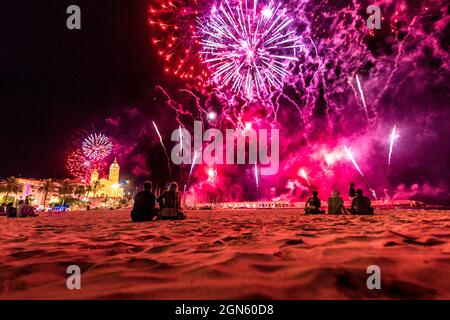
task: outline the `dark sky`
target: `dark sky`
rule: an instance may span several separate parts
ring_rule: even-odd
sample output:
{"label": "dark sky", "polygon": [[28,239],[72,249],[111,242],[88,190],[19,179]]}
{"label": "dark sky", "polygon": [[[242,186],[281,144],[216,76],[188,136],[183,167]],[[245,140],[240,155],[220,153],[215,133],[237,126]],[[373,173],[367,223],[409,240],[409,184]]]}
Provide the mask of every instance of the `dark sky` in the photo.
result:
{"label": "dark sky", "polygon": [[[3,1],[0,10],[0,109],[0,177],[12,175],[41,178],[61,178],[67,176],[65,161],[68,150],[73,150],[75,132],[105,131],[122,150],[122,172],[125,178],[140,177],[162,184],[168,177],[166,159],[150,121],[156,119],[164,137],[170,141],[170,133],[174,128],[174,112],[167,109],[165,97],[154,88],[157,84],[172,92],[180,83],[162,74],[162,67],[152,49],[146,15],[148,0],[19,0]],[[385,0],[386,25],[376,37],[368,41],[370,49],[363,45],[365,31],[349,20],[340,18],[347,7],[343,1],[310,1],[304,12],[297,12],[296,22],[300,28],[313,16],[319,15],[321,19],[311,21],[311,30],[323,30],[314,35],[315,42],[324,50],[318,59],[315,54],[303,55],[308,83],[302,83],[298,74],[292,75],[301,86],[293,96],[307,107],[304,97],[317,97],[316,103],[322,101],[321,72],[317,72],[318,60],[326,58],[328,91],[336,94],[328,97],[331,122],[340,123],[341,137],[345,138],[356,129],[366,133],[366,122],[353,119],[364,119],[357,110],[361,108],[348,84],[355,73],[360,74],[370,107],[377,107],[379,130],[368,130],[362,144],[369,144],[376,157],[367,156],[365,167],[372,168],[372,176],[384,178],[377,186],[382,190],[384,185],[394,188],[417,188],[421,193],[448,197],[449,183],[448,163],[449,147],[447,140],[450,128],[445,121],[448,117],[448,7],[443,0],[435,2],[428,13],[422,13],[408,36],[388,90],[382,90],[396,61],[399,40],[395,40],[388,22],[398,18],[390,16],[398,0]],[[285,116],[284,129],[293,124],[294,131],[287,131],[284,146],[292,148],[284,152],[287,163],[303,150],[304,132],[298,129],[297,111],[286,101],[281,109]],[[396,145],[394,161],[388,183],[385,172],[386,137],[395,122],[401,129],[401,140]],[[67,7],[73,4],[80,5],[82,12],[82,31],[72,31],[66,28]],[[399,39],[406,39],[407,25],[422,6],[413,1],[400,16]],[[285,175],[278,180],[282,191],[292,173],[286,169]],[[322,130],[324,122],[320,115],[313,114],[317,121],[312,128]],[[329,20],[333,17],[345,25],[341,28],[333,28]],[[311,134],[310,141],[320,146],[322,137]],[[194,103],[179,94],[179,102],[190,106]],[[212,105],[216,102],[207,95],[203,99]],[[200,178],[204,180],[204,172],[197,169]],[[253,184],[253,176],[249,175],[248,183]],[[303,1],[290,1],[298,6]],[[383,97],[377,105],[375,97]],[[311,102],[315,107],[323,105]],[[344,104],[342,112],[338,110]]]}
{"label": "dark sky", "polygon": [[[155,62],[149,40],[146,22],[146,1],[128,0],[73,0],[67,1],[57,0],[2,1],[2,18],[0,56],[0,103],[1,107],[0,126],[0,149],[2,153],[0,176],[18,175],[37,177],[59,177],[65,174],[63,152],[74,131],[96,121],[101,121],[118,106],[137,104],[153,85],[153,79],[158,78],[159,66]],[[80,5],[82,12],[82,30],[71,31],[66,28],[66,8],[72,4]]]}

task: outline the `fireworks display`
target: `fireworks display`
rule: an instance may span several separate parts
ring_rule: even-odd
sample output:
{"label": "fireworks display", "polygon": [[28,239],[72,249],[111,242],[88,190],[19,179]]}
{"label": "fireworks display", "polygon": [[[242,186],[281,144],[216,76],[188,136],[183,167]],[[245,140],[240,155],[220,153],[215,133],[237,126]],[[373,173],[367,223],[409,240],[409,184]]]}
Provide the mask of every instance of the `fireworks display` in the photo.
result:
{"label": "fireworks display", "polygon": [[394,144],[396,137],[396,126],[395,124],[391,133],[389,141],[390,143],[389,147],[388,162],[388,172],[390,167],[392,155]]}
{"label": "fireworks display", "polygon": [[202,39],[202,54],[211,71],[214,81],[221,87],[229,87],[234,92],[238,92],[250,99],[254,97],[266,97],[272,89],[278,89],[282,87],[284,77],[289,74],[288,65],[290,61],[297,60],[296,55],[301,46],[300,38],[296,34],[291,24],[293,20],[287,14],[281,3],[270,2],[266,5],[261,5],[256,1],[245,0],[237,2],[230,2],[226,0],[217,7],[212,6],[210,15],[205,20],[200,19],[199,23]]}
{"label": "fireworks display", "polygon": [[[165,146],[160,132],[155,122],[153,120],[152,123],[157,134],[161,145],[164,151],[165,157],[166,155],[168,169],[170,174],[171,180],[174,180],[173,177],[172,169],[169,155]],[[181,135],[180,136],[181,138]]]}
{"label": "fireworks display", "polygon": [[82,183],[87,184],[90,182],[90,178],[93,170],[98,170],[99,172],[103,171],[106,165],[104,161],[102,160],[88,159],[82,151],[81,149],[77,149],[68,155],[66,162],[66,167],[72,177],[73,177],[78,181]]}
{"label": "fireworks display", "polygon": [[369,118],[368,111],[364,94],[360,81],[358,75],[356,75],[356,79],[358,88],[361,98],[362,103],[364,108],[365,113],[367,117],[368,118]]}
{"label": "fireworks display", "polygon": [[[443,88],[449,77],[448,49],[445,45],[447,7],[443,1],[425,1],[411,4],[405,0],[384,0],[379,3],[382,14],[381,29],[368,29],[367,24],[366,3],[357,1],[301,0],[272,1],[268,0],[150,0],[148,19],[155,56],[168,76],[162,78],[156,87],[152,103],[146,110],[151,110],[154,129],[162,149],[151,149],[164,159],[153,166],[140,159],[138,172],[149,174],[156,171],[166,180],[174,178],[190,192],[199,193],[212,188],[230,199],[254,199],[257,192],[257,199],[300,199],[313,189],[326,194],[333,188],[343,191],[351,180],[374,197],[385,188],[393,189],[407,182],[411,186],[416,177],[411,177],[413,170],[420,170],[418,185],[423,186],[429,173],[437,184],[441,179],[427,163],[426,155],[440,150],[437,139],[446,129],[434,120],[445,118],[448,103]],[[245,131],[276,128],[280,130],[280,170],[276,176],[268,177],[261,174],[264,165],[233,165],[190,163],[189,175],[180,168],[179,175],[173,177],[168,150],[169,132],[180,127],[193,133],[193,121],[202,121],[203,129],[233,129]],[[126,121],[115,120],[113,128],[129,134],[121,146],[134,156],[145,160],[145,153],[136,147],[138,138],[148,131],[149,117],[143,117],[142,125],[125,126]],[[388,173],[395,148],[395,157],[407,165],[397,169],[395,175],[386,175],[386,155],[388,151]],[[403,139],[400,146],[395,139],[399,126],[415,143]],[[386,130],[396,123],[386,142]],[[164,156],[169,161],[165,170]],[[194,153],[194,160],[203,155]],[[179,77],[182,81],[174,81],[173,76]],[[165,130],[160,132],[156,122]]]}
{"label": "fireworks display", "polygon": [[98,134],[94,133],[85,139],[82,144],[82,150],[84,154],[87,158],[91,160],[100,161],[104,159],[110,155],[114,146],[108,137],[102,134]]}
{"label": "fireworks display", "polygon": [[308,186],[311,186],[311,184],[309,180],[305,170],[303,168],[299,170],[299,175],[307,182]]}
{"label": "fireworks display", "polygon": [[67,161],[67,168],[69,172],[73,177],[82,182],[85,183],[90,180],[91,169],[89,160],[85,156],[82,151],[78,149],[78,150],[74,151],[68,156]]}
{"label": "fireworks display", "polygon": [[344,147],[345,151],[349,159],[360,174],[360,175],[364,177],[364,175],[356,161],[351,151],[345,146]]}
{"label": "fireworks display", "polygon": [[164,72],[185,80],[196,80],[201,86],[207,78],[207,70],[203,64],[199,51],[200,45],[200,41],[196,33],[196,19],[200,12],[201,8],[197,0],[153,0],[148,9],[148,22],[152,29],[152,43],[155,47],[158,55],[164,64]]}

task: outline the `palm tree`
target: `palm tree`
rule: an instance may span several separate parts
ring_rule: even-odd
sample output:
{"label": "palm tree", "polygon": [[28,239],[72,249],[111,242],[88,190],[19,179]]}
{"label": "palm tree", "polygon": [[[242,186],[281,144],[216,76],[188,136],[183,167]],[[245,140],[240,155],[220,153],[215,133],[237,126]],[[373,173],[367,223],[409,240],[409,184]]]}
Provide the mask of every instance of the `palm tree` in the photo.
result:
{"label": "palm tree", "polygon": [[104,187],[99,180],[95,180],[97,181],[93,182],[92,188],[93,190],[93,196],[95,199],[98,189],[100,189]]}
{"label": "palm tree", "polygon": [[74,185],[71,183],[67,181],[63,181],[60,186],[58,191],[61,196],[62,194],[63,198],[62,205],[66,204],[65,203],[67,193],[68,194],[72,194],[74,189]]}
{"label": "palm tree", "polygon": [[82,185],[78,185],[75,189],[74,194],[80,199],[86,192],[86,186]]}
{"label": "palm tree", "polygon": [[47,179],[49,180],[44,180],[42,184],[40,186],[38,190],[40,191],[38,192],[43,192],[44,194],[44,200],[43,205],[45,209],[46,201],[47,197],[49,192],[52,192],[55,188],[52,179]]}
{"label": "palm tree", "polygon": [[4,202],[7,202],[8,196],[12,193],[16,194],[21,191],[23,187],[21,183],[19,183],[15,177],[9,177],[0,182],[1,190],[3,192],[5,192],[5,198]]}
{"label": "palm tree", "polygon": [[91,185],[87,185],[85,188],[85,193],[86,191],[85,196],[88,197],[89,197],[89,195],[92,191],[92,187]]}

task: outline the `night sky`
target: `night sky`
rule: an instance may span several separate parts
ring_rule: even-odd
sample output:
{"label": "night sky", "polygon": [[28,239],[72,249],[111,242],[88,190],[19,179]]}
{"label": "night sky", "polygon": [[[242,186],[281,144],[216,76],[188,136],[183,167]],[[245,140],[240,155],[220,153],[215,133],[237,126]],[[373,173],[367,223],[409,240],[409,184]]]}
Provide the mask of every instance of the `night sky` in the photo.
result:
{"label": "night sky", "polygon": [[[2,3],[2,19],[0,55],[1,90],[0,145],[2,152],[0,176],[19,175],[26,177],[62,177],[66,175],[64,153],[74,131],[102,121],[117,108],[139,104],[159,76],[160,68],[152,57],[153,52],[149,43],[148,28],[146,24],[146,1],[103,0],[93,1],[59,1],[49,0],[29,1],[8,1]],[[71,31],[66,28],[66,8],[72,4],[80,5],[82,12],[82,30]]]}
{"label": "night sky", "polygon": [[[450,153],[448,117],[449,113],[449,8],[445,1],[380,0],[385,20],[380,31],[370,38],[364,24],[365,8],[371,1],[361,1],[355,8],[352,1],[286,0],[295,16],[296,31],[303,35],[305,48],[291,74],[280,91],[278,120],[281,133],[281,172],[274,179],[261,180],[261,194],[269,195],[276,188],[275,195],[298,198],[297,193],[286,187],[289,183],[297,189],[308,190],[297,174],[299,166],[306,166],[320,190],[328,193],[331,188],[346,188],[349,178],[363,185],[366,178],[375,185],[379,194],[386,188],[403,198],[428,199],[450,202],[450,175],[448,168]],[[122,178],[138,181],[149,179],[161,186],[169,179],[166,159],[152,125],[152,119],[158,123],[166,142],[170,144],[170,132],[178,126],[174,109],[170,109],[170,104],[175,102],[187,110],[184,124],[192,125],[192,118],[203,118],[200,108],[230,109],[229,99],[221,99],[215,92],[201,89],[195,92],[202,104],[201,108],[195,105],[193,97],[176,89],[187,88],[189,84],[166,75],[151,42],[150,28],[147,24],[148,0],[36,0],[3,2],[1,10],[0,83],[0,147],[2,151],[0,177],[15,176],[42,178],[67,178],[66,162],[67,154],[80,146],[80,141],[92,132],[101,132],[111,137],[117,148],[114,152],[122,166]],[[255,197],[253,168],[223,168],[221,186],[228,193],[245,199]],[[366,175],[363,180],[345,158],[339,158],[330,172],[316,155],[324,150],[331,153],[347,143],[355,152]],[[80,5],[82,13],[82,30],[68,30],[66,26],[66,8],[73,4]],[[390,172],[386,172],[387,138],[395,123],[400,131]],[[355,81],[357,74],[361,80],[369,110],[366,120]],[[196,168],[192,182],[200,188],[206,177],[204,168]],[[249,106],[247,116],[251,118],[272,102]],[[177,167],[174,180],[187,182]],[[209,2],[202,2],[204,12],[209,12]],[[299,110],[290,101],[298,102]]]}

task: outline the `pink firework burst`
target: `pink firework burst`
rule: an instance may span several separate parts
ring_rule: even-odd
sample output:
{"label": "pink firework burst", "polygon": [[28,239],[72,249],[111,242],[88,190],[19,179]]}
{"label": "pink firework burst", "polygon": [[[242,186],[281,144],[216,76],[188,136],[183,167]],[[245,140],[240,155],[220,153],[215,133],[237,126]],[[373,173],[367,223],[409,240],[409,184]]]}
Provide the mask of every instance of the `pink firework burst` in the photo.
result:
{"label": "pink firework burst", "polygon": [[279,89],[283,87],[284,79],[290,72],[288,66],[291,61],[297,60],[297,54],[302,46],[301,39],[292,25],[293,19],[288,16],[281,3],[271,1],[267,5],[261,4],[256,1],[243,0],[236,3],[226,0],[217,7],[213,6],[211,13],[206,19],[200,20],[198,23],[202,38],[202,55],[212,74],[213,80],[222,88],[229,88],[234,93],[238,93],[249,99],[266,97],[274,89]]}
{"label": "pink firework burst", "polygon": [[102,134],[98,134],[94,133],[87,137],[82,143],[82,150],[85,156],[90,160],[100,161],[104,159],[110,155],[112,151],[113,145],[110,139],[106,136]]}

